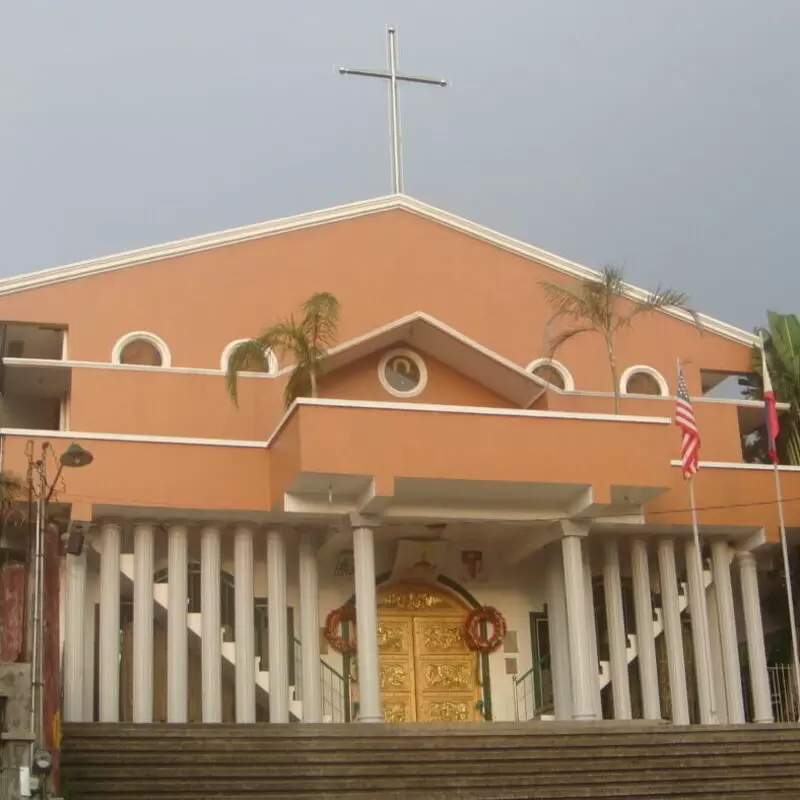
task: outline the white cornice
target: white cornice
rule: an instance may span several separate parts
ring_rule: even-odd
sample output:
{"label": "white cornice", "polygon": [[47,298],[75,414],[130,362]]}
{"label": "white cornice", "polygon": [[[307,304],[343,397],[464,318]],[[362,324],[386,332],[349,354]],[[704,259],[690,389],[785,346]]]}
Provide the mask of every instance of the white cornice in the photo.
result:
{"label": "white cornice", "polygon": [[[59,283],[210,249],[390,210],[401,209],[441,224],[522,257],[538,262],[577,279],[596,277],[598,272],[587,267],[404,195],[398,194],[338,206],[331,208],[176,241],[0,280],[0,296]],[[756,344],[757,338],[751,333],[700,313],[697,318],[703,329],[748,346]],[[693,325],[692,315],[677,308],[666,308],[662,312]],[[648,291],[628,284],[627,291],[632,300],[647,299]]]}

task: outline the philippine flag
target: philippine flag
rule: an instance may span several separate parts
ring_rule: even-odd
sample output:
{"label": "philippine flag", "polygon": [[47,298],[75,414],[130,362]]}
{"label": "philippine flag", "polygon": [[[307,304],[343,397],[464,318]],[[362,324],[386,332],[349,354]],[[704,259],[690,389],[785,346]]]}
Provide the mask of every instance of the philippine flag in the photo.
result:
{"label": "philippine flag", "polygon": [[763,394],[765,406],[766,424],[766,429],[768,440],[768,453],[774,464],[778,464],[778,458],[776,442],[780,429],[776,405],[776,401],[773,389],[764,346],[763,335],[761,341],[763,384]]}

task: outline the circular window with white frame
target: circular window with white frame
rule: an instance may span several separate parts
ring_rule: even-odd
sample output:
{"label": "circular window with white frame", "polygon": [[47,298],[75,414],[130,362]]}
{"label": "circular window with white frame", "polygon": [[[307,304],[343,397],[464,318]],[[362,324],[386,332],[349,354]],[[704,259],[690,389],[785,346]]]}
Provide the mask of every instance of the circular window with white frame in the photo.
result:
{"label": "circular window with white frame", "polygon": [[378,376],[381,384],[388,393],[396,397],[406,398],[417,396],[424,390],[427,383],[428,375],[425,363],[419,354],[411,350],[403,348],[389,351],[382,356],[378,369]]}
{"label": "circular window with white frame", "polygon": [[653,368],[645,365],[636,365],[625,370],[620,379],[621,393],[632,395],[660,396],[665,397],[669,396],[669,388],[666,380],[660,372]]}
{"label": "circular window with white frame", "polygon": [[[246,374],[276,374],[279,370],[279,365],[278,358],[272,349],[265,349],[263,359],[258,357],[251,359],[247,359],[239,372]],[[224,349],[221,355],[220,364],[220,370],[227,373],[229,358],[237,346],[249,340],[245,339],[238,339],[229,343]]]}
{"label": "circular window with white frame", "polygon": [[155,334],[147,331],[134,331],[119,338],[112,349],[111,361],[114,364],[149,367],[171,367],[171,353],[165,341]]}

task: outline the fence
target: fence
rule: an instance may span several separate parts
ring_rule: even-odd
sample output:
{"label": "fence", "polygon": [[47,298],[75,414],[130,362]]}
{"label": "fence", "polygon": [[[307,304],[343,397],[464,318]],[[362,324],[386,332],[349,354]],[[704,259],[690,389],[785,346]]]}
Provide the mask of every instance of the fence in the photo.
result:
{"label": "fence", "polygon": [[770,690],[773,713],[776,722],[797,722],[800,710],[797,693],[793,666],[788,664],[768,666]]}
{"label": "fence", "polygon": [[552,690],[547,667],[550,657],[546,655],[538,661],[525,673],[521,677],[514,676],[513,681],[515,715],[516,721],[525,721],[533,719],[550,710],[552,703]]}

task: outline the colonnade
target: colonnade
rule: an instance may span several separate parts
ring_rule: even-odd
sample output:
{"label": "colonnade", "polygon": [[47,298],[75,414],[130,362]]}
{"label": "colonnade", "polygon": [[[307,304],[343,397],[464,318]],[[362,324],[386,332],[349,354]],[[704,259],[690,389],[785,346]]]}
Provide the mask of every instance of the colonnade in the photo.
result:
{"label": "colonnade", "polygon": [[[739,571],[743,622],[746,638],[753,705],[753,721],[763,723],[773,720],[755,558],[749,551],[734,551],[725,539],[711,540],[711,580],[708,590],[691,538],[684,545],[699,714],[701,724],[745,722],[731,567],[734,558]],[[588,527],[572,523],[564,526],[562,539],[549,546],[547,594],[555,712],[558,719],[590,720],[600,718],[600,683],[591,581],[585,578],[591,574],[586,542]],[[661,600],[661,618],[666,647],[673,723],[690,723],[679,587],[676,563],[676,541],[671,538],[631,538],[630,543],[630,570],[633,592],[635,640],[643,718],[657,721],[662,717],[655,644],[656,634],[650,574],[657,573]],[[632,718],[628,665],[628,640],[623,609],[619,540],[611,538],[603,541],[603,580],[614,718],[623,720]],[[657,570],[650,571],[656,559]]]}
{"label": "colonnade", "polygon": [[[168,558],[167,623],[167,721],[177,723],[188,721],[188,652],[187,575],[190,526],[183,523],[135,522],[131,527],[133,539],[133,722],[153,722],[154,560],[155,537],[166,530]],[[120,718],[120,606],[123,523],[107,522],[101,524],[96,546],[100,554],[100,571],[97,687],[99,722],[117,722]],[[220,598],[221,538],[226,531],[217,524],[200,525],[202,722],[222,722],[222,644]],[[242,523],[233,528],[235,615],[235,713],[237,722],[255,722],[256,716],[253,549],[257,528]],[[359,658],[361,720],[381,721],[376,620],[373,527],[358,519],[353,527]],[[269,714],[272,722],[289,722],[290,713],[288,654],[286,532],[276,528],[266,530],[269,669]],[[298,531],[302,708],[303,722],[322,722],[322,704],[319,621],[318,534],[313,530]],[[91,720],[84,671],[88,654],[84,645],[86,612],[87,553],[65,556],[64,721]]]}

